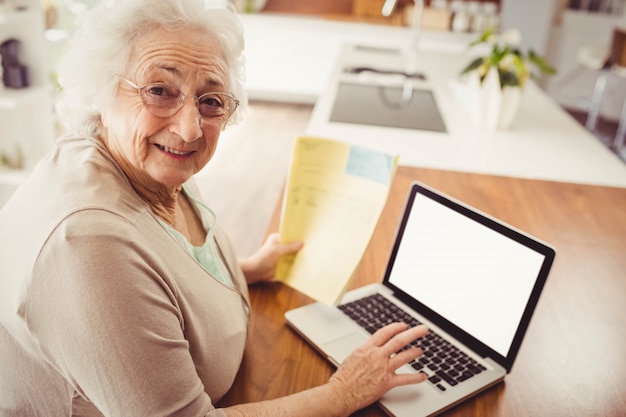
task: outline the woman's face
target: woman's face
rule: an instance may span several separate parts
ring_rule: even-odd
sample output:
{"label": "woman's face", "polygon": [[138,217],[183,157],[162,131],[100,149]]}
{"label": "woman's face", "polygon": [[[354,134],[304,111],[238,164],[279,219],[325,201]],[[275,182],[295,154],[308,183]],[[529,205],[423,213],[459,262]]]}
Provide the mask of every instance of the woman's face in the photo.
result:
{"label": "woman's face", "polygon": [[[168,189],[177,188],[206,165],[214,154],[220,133],[227,119],[223,117],[209,119],[201,118],[195,98],[187,97],[178,111],[170,117],[156,117],[145,107],[137,89],[120,80],[114,102],[102,115],[104,142],[113,156],[133,182],[148,189],[164,186]],[[119,74],[140,87],[153,83],[166,83],[177,87],[187,96],[199,96],[208,92],[228,92],[227,68],[217,43],[203,32],[191,30],[183,30],[172,32],[162,29],[155,29],[139,38],[131,53],[128,73]]]}

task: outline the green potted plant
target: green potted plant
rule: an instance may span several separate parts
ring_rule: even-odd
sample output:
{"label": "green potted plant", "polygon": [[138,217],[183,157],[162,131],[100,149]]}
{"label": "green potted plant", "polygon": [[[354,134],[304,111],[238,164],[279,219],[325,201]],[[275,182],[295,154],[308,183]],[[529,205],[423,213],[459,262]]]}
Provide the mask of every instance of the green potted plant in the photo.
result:
{"label": "green potted plant", "polygon": [[470,109],[470,114],[475,125],[486,130],[508,129],[512,123],[521,102],[523,89],[526,82],[537,71],[546,74],[554,74],[556,70],[547,61],[530,49],[527,54],[520,49],[521,33],[516,30],[507,30],[497,37],[492,28],[488,28],[478,39],[469,44],[470,48],[486,43],[488,53],[474,59],[461,71],[461,75],[466,77],[468,82]]}
{"label": "green potted plant", "polygon": [[478,39],[469,44],[470,48],[482,44],[492,44],[488,55],[476,58],[467,65],[460,74],[466,74],[474,71],[478,71],[482,83],[491,68],[497,69],[501,87],[523,87],[527,79],[533,75],[533,67],[545,74],[551,75],[556,73],[556,69],[549,64],[546,60],[537,54],[531,48],[526,55],[519,47],[521,40],[520,31],[513,29],[505,31],[499,36],[493,33],[493,28],[489,27],[481,35]]}

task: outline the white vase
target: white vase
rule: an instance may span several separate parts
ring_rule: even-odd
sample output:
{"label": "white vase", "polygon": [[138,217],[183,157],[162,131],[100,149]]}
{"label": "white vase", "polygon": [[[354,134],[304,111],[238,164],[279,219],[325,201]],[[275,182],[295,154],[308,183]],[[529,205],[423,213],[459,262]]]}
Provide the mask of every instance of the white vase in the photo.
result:
{"label": "white vase", "polygon": [[514,87],[508,86],[501,88],[497,71],[495,68],[491,68],[481,84],[480,77],[477,71],[468,75],[467,85],[468,89],[468,98],[467,103],[472,121],[475,126],[488,131],[501,130],[506,130],[510,127],[518,111],[521,101],[523,90],[521,87]]}

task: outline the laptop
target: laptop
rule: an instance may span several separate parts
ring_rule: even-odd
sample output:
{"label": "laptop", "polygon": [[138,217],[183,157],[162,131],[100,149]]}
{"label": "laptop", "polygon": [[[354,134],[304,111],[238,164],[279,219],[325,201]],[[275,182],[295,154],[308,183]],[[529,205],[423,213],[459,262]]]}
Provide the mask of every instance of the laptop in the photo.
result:
{"label": "laptop", "polygon": [[400,368],[397,372],[425,372],[429,378],[425,383],[394,388],[379,400],[379,405],[390,416],[403,417],[430,416],[438,414],[500,382],[512,368],[555,256],[555,250],[546,243],[419,182],[411,185],[382,283],[372,284],[347,292],[338,306],[314,303],[285,312],[286,323],[337,367],[358,346],[365,342],[376,329],[394,321],[402,321],[412,326],[422,323],[428,326],[429,334],[413,343],[425,350],[422,357]]}

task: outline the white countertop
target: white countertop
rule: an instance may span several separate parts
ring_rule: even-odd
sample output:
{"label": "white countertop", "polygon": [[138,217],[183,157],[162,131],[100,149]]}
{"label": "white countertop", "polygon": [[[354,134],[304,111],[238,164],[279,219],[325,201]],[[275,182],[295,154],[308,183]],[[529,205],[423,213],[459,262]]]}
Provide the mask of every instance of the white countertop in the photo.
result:
{"label": "white countertop", "polygon": [[[246,84],[250,99],[314,104],[319,96],[325,91],[334,69],[342,47],[346,43],[359,43],[373,46],[393,44],[397,47],[405,47],[409,42],[411,32],[409,28],[333,20],[312,16],[287,15],[262,13],[260,14],[239,14],[245,36],[245,53],[247,65],[247,75]],[[430,31],[424,31],[421,37],[421,46],[426,49],[463,50],[477,35]]]}
{"label": "white countertop", "polygon": [[386,56],[382,61],[380,55],[354,51],[353,45],[347,45],[334,67],[332,75],[323,93],[317,101],[306,134],[332,138],[399,155],[399,163],[403,165],[527,178],[611,186],[626,187],[626,165],[564,111],[534,83],[527,83],[519,112],[508,131],[485,131],[474,126],[465,107],[455,92],[453,81],[458,79],[458,73],[469,61],[470,57],[464,52],[450,50],[435,52],[429,48],[420,51],[418,69],[426,75],[447,128],[447,134],[422,130],[394,128],[329,121],[339,81],[353,76],[341,73],[340,69],[347,65],[401,66],[401,57]]}
{"label": "white countertop", "polygon": [[[401,164],[451,170],[622,187],[626,187],[626,165],[575,121],[534,83],[527,85],[519,112],[510,129],[506,131],[486,132],[473,126],[465,109],[451,86],[451,81],[457,79],[459,70],[468,62],[467,46],[477,35],[424,31],[420,39],[420,70],[426,73],[448,130],[446,134],[424,131],[328,122],[340,77],[339,70],[345,63],[342,50],[354,44],[378,47],[407,48],[411,32],[408,28],[337,21],[314,17],[266,14],[240,14],[245,31],[248,93],[252,99],[316,104],[306,133],[333,138],[397,154]],[[380,59],[372,55],[373,64],[380,64]]]}

